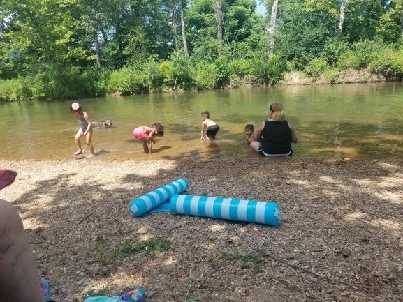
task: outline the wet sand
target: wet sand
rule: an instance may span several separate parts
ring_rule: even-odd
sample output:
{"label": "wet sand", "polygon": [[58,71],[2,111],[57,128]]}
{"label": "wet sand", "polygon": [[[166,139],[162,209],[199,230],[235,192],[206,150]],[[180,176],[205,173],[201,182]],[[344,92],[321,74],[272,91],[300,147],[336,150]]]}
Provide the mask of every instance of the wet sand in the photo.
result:
{"label": "wet sand", "polygon": [[[18,207],[41,271],[50,280],[55,292],[55,301],[82,301],[87,295],[97,293],[114,294],[129,288],[144,287],[150,301],[384,301],[400,301],[403,294],[403,238],[402,234],[403,214],[403,161],[324,160],[304,159],[269,160],[255,158],[239,160],[181,161],[106,161],[84,159],[80,161],[0,161],[0,167],[15,169],[18,173],[16,183],[0,192],[0,198],[8,200]],[[135,196],[179,177],[185,177],[191,180],[190,194],[250,198],[262,200],[276,199],[281,206],[283,222],[280,228],[208,219],[161,214],[134,219],[129,216],[127,204]],[[136,248],[125,250],[128,244],[133,244]]]}

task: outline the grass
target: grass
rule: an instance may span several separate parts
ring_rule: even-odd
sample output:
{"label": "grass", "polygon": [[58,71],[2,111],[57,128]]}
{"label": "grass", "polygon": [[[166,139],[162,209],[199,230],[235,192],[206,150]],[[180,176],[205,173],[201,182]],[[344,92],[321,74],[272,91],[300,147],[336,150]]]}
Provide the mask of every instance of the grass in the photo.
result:
{"label": "grass", "polygon": [[188,297],[190,298],[186,298],[184,302],[201,302],[201,300],[197,298],[193,297]]}
{"label": "grass", "polygon": [[233,262],[238,262],[240,265],[241,269],[248,269],[253,270],[256,272],[260,272],[264,264],[264,260],[262,256],[258,254],[244,254],[242,253],[238,250],[234,250],[227,252],[223,252],[222,255],[223,259]]}
{"label": "grass", "polygon": [[137,254],[141,253],[152,254],[158,254],[165,251],[172,249],[172,242],[168,240],[162,239],[150,239],[150,240],[139,242],[135,242],[125,241],[121,243],[117,250],[118,255],[122,257],[126,257]]}

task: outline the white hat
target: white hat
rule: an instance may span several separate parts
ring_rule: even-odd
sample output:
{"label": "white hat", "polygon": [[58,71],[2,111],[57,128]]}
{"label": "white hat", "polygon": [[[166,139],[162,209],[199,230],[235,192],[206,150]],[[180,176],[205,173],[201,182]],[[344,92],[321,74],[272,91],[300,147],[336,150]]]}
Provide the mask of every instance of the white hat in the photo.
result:
{"label": "white hat", "polygon": [[72,103],[71,107],[73,111],[78,111],[80,108],[81,107],[79,103]]}

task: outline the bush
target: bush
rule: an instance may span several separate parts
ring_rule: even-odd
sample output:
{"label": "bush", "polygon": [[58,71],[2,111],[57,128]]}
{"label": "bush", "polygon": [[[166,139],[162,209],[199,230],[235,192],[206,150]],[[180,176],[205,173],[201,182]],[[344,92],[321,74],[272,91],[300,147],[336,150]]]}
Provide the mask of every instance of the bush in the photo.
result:
{"label": "bush", "polygon": [[175,52],[171,58],[172,62],[173,89],[175,89],[178,87],[182,89],[190,89],[193,84],[192,74],[191,70],[192,70],[191,64],[189,59],[184,53],[180,52]]}
{"label": "bush", "polygon": [[228,58],[225,56],[221,56],[215,61],[215,65],[217,70],[216,83],[215,88],[223,88],[230,83],[231,71]]}
{"label": "bush", "polygon": [[332,66],[336,65],[341,55],[348,51],[348,44],[344,41],[336,39],[336,40],[332,39],[327,42],[324,48],[322,55],[322,57],[326,59],[327,63]]}
{"label": "bush", "polygon": [[367,67],[371,61],[375,58],[377,53],[382,50],[385,46],[384,45],[381,41],[372,41],[364,40],[366,41],[361,41],[354,44],[353,45],[353,50],[355,54],[359,59],[361,64],[361,67]]}
{"label": "bush", "polygon": [[387,48],[382,51],[378,53],[377,57],[371,62],[370,67],[371,71],[377,73],[383,74],[386,78],[391,79],[397,79],[401,80],[403,77],[403,48],[396,50],[391,48]]}
{"label": "bush", "polygon": [[160,68],[160,67],[159,63],[155,62],[154,60],[150,60],[150,61],[146,63],[144,70],[144,71],[148,78],[148,86],[153,90],[161,90],[163,86],[164,82],[164,75]]}
{"label": "bush", "polygon": [[268,56],[265,54],[259,55],[257,53],[252,61],[252,75],[255,76],[256,80],[261,83],[274,85],[283,79],[284,74],[287,69],[287,64],[279,56],[275,54]]}
{"label": "bush", "polygon": [[148,80],[148,76],[144,74],[143,70],[138,70],[130,68],[122,68],[122,69],[114,71],[111,73],[109,81],[108,90],[110,92],[118,92],[123,95],[131,95],[135,94],[146,93],[149,91]]}
{"label": "bush", "polygon": [[340,73],[338,69],[334,68],[327,68],[324,72],[324,76],[327,81],[329,81],[330,84],[335,84],[337,81],[339,77],[339,73]]}
{"label": "bush", "polygon": [[359,69],[362,67],[362,63],[359,57],[355,55],[356,54],[352,51],[348,51],[342,54],[341,54],[338,60],[337,65],[340,69]]}
{"label": "bush", "polygon": [[246,59],[241,58],[239,59],[234,59],[230,64],[230,70],[231,76],[236,76],[240,78],[242,78],[246,76],[251,74],[251,64],[250,60],[246,60]]}
{"label": "bush", "polygon": [[28,87],[29,87],[25,81],[20,79],[14,79],[10,80],[4,80],[0,81],[0,101],[18,101],[26,99],[31,97],[32,93]]}
{"label": "bush", "polygon": [[74,66],[48,65],[43,67],[33,76],[28,79],[31,84],[31,89],[33,97],[38,98],[56,98],[61,99],[85,97],[103,95],[105,92],[105,84],[108,73],[96,68],[83,70],[81,68]]}
{"label": "bush", "polygon": [[312,77],[317,78],[319,77],[328,69],[328,65],[325,59],[321,58],[318,58],[311,60],[305,68],[305,70],[306,74]]}
{"label": "bush", "polygon": [[174,85],[174,78],[173,63],[170,61],[164,61],[160,63],[160,70],[163,76],[164,80],[164,85],[168,87],[173,87]]}
{"label": "bush", "polygon": [[199,89],[211,89],[216,87],[218,79],[218,70],[215,64],[203,62],[204,63],[201,62],[196,65],[195,72],[193,77],[196,85]]}

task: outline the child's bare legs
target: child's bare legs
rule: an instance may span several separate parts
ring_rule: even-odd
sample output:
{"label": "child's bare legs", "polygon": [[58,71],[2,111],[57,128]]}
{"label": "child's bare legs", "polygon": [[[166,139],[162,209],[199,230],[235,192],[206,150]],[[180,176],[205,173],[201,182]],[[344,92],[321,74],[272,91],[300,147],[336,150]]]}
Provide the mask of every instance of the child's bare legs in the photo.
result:
{"label": "child's bare legs", "polygon": [[148,142],[147,141],[143,141],[143,148],[145,153],[149,153]]}
{"label": "child's bare legs", "polygon": [[87,149],[88,147],[91,155],[95,155],[94,148],[92,144],[92,138],[93,134],[91,129],[86,135],[86,141]]}
{"label": "child's bare legs", "polygon": [[74,154],[74,155],[78,155],[82,154],[82,149],[80,139],[83,134],[82,129],[80,128],[75,136],[75,144],[77,145],[78,149]]}

